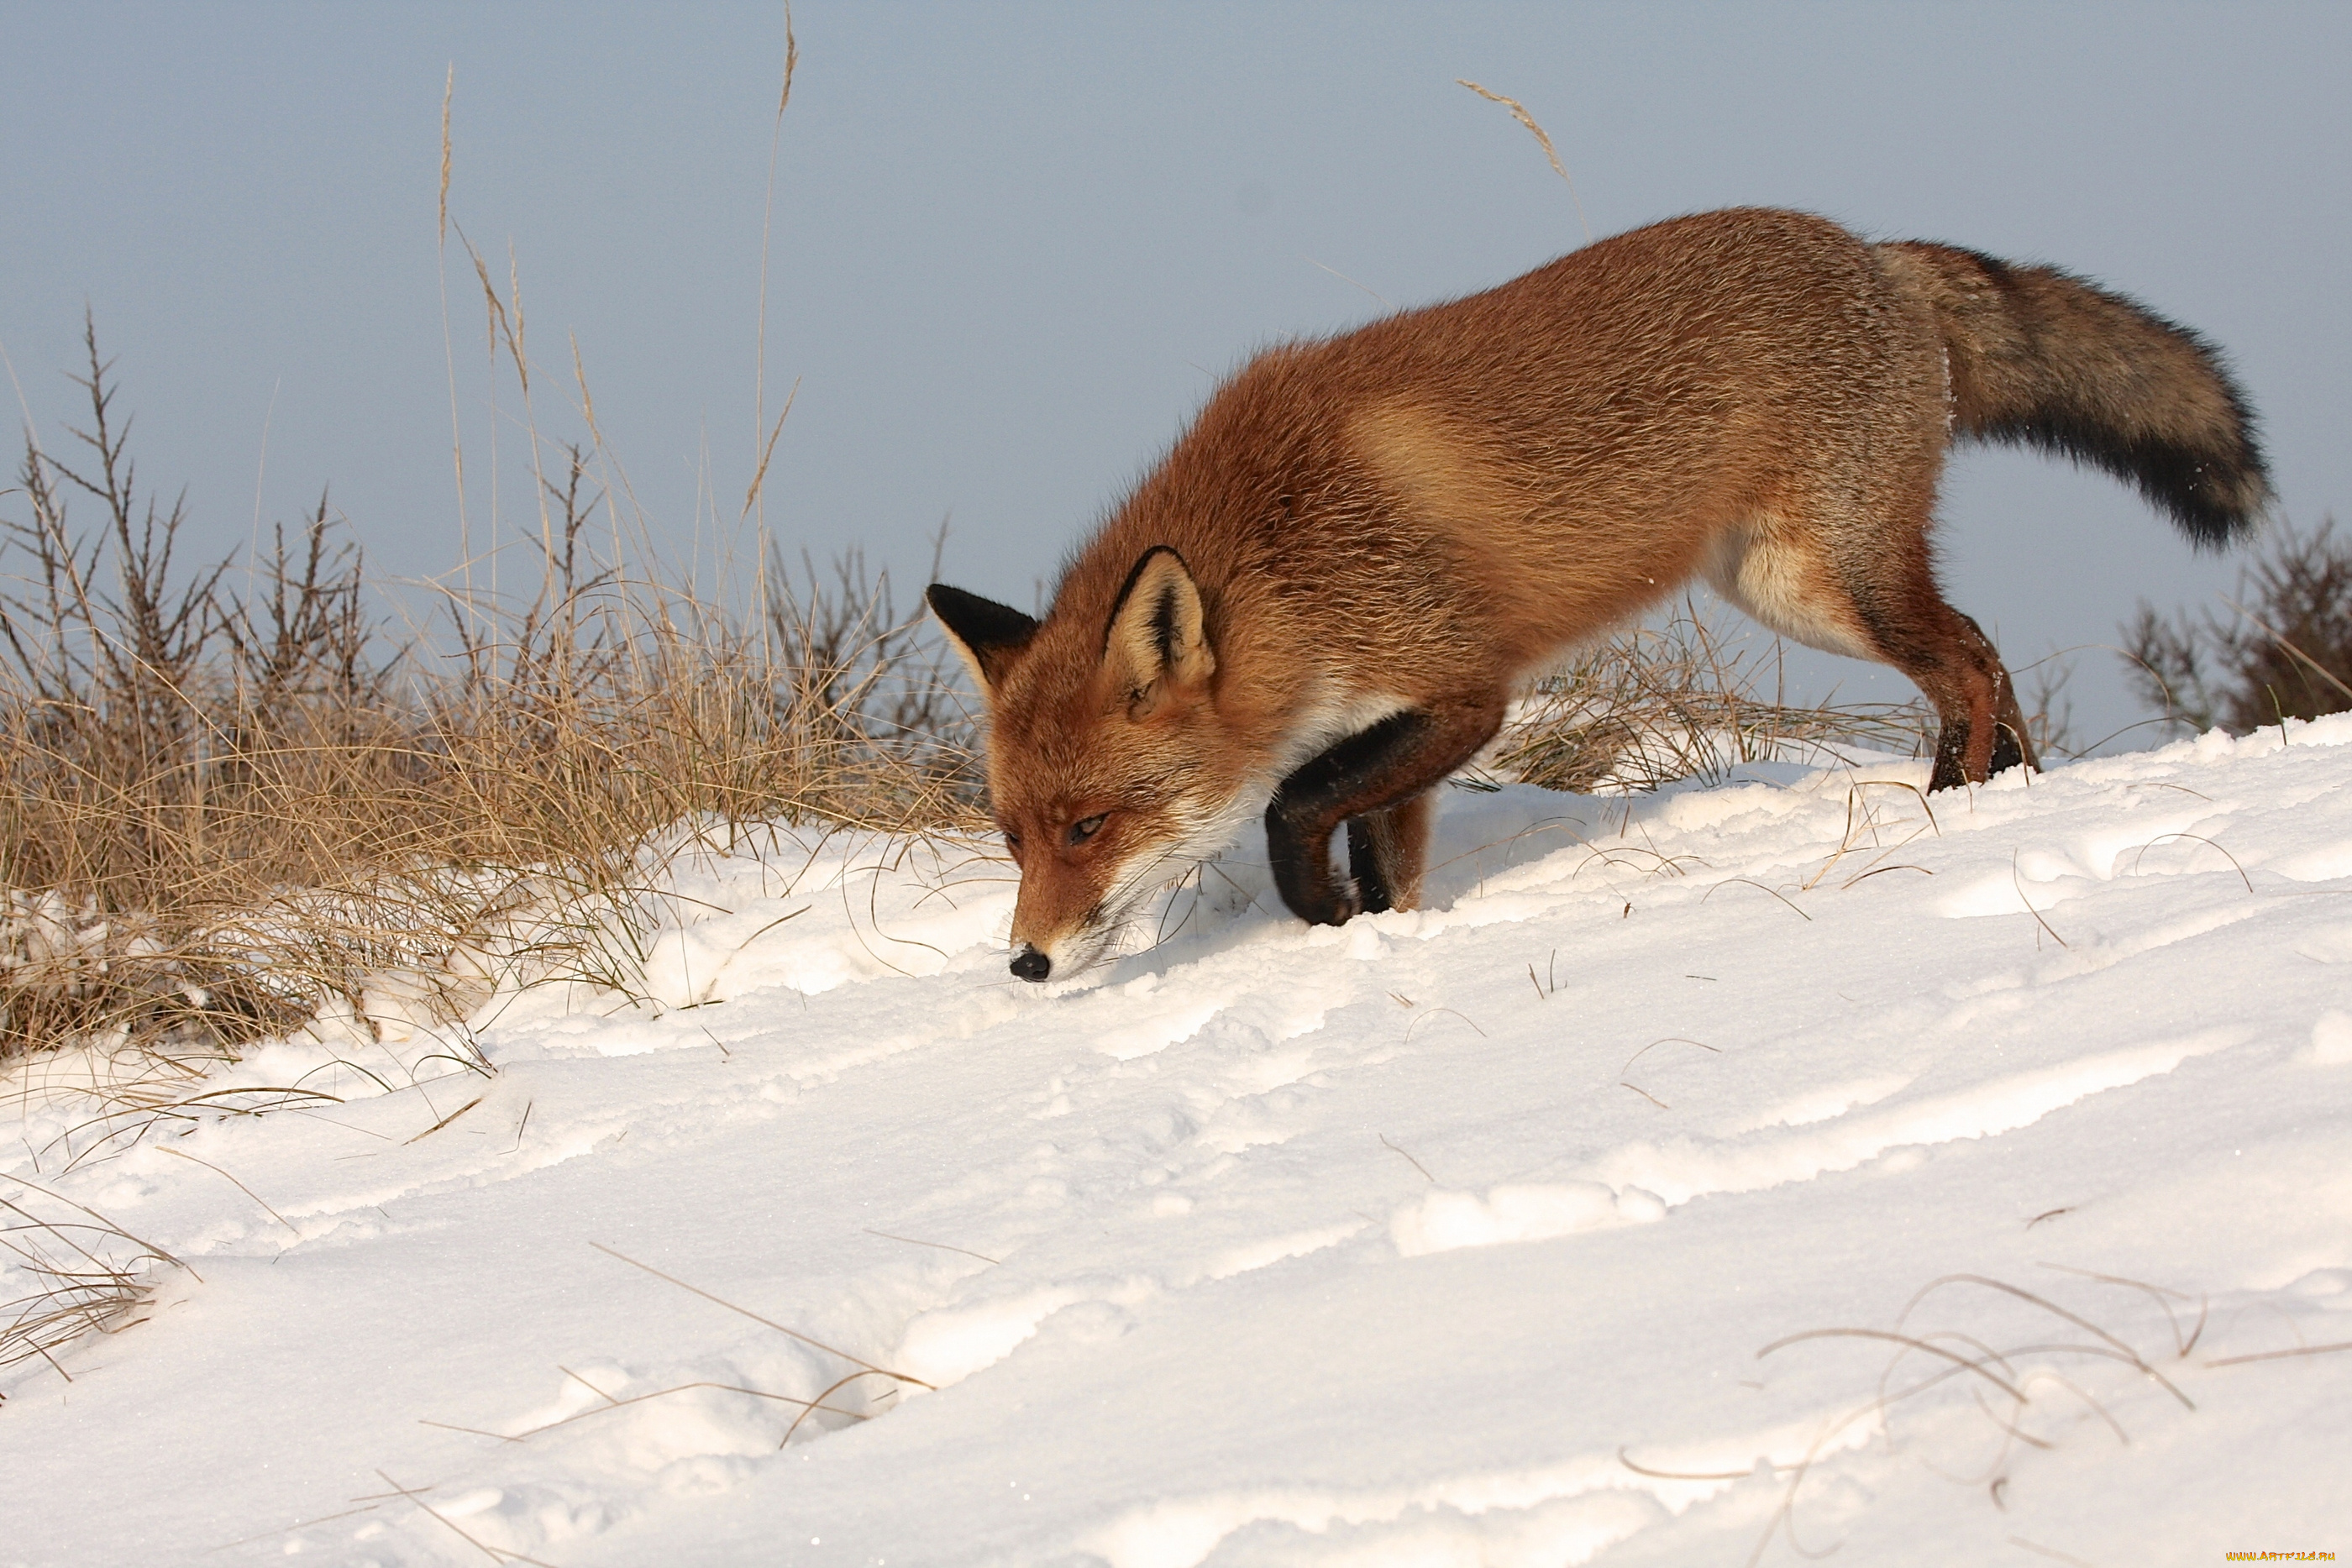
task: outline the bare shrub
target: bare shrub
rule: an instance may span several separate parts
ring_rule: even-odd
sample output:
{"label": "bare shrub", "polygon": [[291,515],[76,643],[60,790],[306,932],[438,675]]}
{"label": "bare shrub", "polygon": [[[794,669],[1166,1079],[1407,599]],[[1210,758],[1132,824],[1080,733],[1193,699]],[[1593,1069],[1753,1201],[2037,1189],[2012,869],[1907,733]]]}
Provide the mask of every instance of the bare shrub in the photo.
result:
{"label": "bare shrub", "polygon": [[2352,709],[2352,538],[2338,538],[2332,517],[2308,534],[2280,528],[2240,575],[2227,620],[2209,611],[2194,619],[2183,611],[2163,618],[2147,602],[2124,633],[2132,682],[2143,701],[2176,724],[2201,730],[2218,726],[2242,733],[2281,722]]}

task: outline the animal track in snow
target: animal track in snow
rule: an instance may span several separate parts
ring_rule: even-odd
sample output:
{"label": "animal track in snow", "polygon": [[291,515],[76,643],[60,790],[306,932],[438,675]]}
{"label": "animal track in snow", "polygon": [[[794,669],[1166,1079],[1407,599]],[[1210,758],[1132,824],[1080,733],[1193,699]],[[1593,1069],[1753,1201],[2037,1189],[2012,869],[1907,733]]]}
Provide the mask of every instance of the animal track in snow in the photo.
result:
{"label": "animal track in snow", "polygon": [[1634,1187],[1619,1190],[1596,1181],[1537,1185],[1516,1184],[1495,1186],[1484,1196],[1438,1189],[1392,1214],[1389,1232],[1401,1257],[1414,1258],[1466,1247],[1543,1240],[1617,1225],[1646,1223],[1664,1217],[1667,1206],[1654,1194]]}
{"label": "animal track in snow", "polygon": [[1593,1170],[1601,1181],[1617,1188],[1638,1187],[1655,1193],[1673,1207],[1706,1194],[1749,1192],[1853,1168],[1892,1148],[1984,1137],[2025,1126],[2083,1098],[2171,1071],[2188,1059],[2224,1050],[2248,1037],[2244,1028],[2213,1029],[2164,1043],[2110,1052],[2000,1077],[1968,1089],[1882,1105],[1812,1127],[1722,1140],[1676,1139],[1664,1145],[1631,1144],[1600,1159]]}

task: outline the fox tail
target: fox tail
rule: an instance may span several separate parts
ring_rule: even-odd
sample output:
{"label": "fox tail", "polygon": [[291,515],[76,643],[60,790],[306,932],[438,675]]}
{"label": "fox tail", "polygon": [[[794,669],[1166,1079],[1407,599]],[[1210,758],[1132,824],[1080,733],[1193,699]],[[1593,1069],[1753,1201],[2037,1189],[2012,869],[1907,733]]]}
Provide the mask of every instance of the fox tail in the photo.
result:
{"label": "fox tail", "polygon": [[1971,251],[1918,241],[1874,246],[1898,291],[1932,305],[1948,360],[1955,432],[1979,441],[2021,444],[2103,469],[2136,486],[2198,546],[2221,548],[2251,532],[2269,510],[2273,496],[2249,402],[2210,343],[2127,298],[2053,268],[2011,265]]}

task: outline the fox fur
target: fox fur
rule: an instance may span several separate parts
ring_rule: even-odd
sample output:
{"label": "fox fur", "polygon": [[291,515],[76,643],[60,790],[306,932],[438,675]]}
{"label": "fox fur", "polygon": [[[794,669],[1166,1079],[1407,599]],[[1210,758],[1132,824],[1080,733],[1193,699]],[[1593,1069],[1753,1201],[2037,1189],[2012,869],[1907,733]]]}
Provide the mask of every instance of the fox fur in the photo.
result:
{"label": "fox fur", "polygon": [[[2223,545],[2255,526],[2272,494],[2248,402],[2207,343],[2127,299],[2069,275],[1927,242],[1869,243],[1815,215],[1745,208],[1685,216],[1602,240],[1491,290],[1259,354],[1216,391],[1185,434],[1069,561],[1043,621],[942,584],[927,596],[986,700],[991,805],[1020,868],[1013,972],[1033,981],[1078,971],[1105,955],[1144,897],[1264,814],[1276,887],[1297,915],[1320,924],[1417,902],[1434,788],[1496,734],[1510,697],[1574,645],[1639,613],[1696,575],[1769,627],[1817,648],[1892,664],[1917,683],[1940,716],[1931,789],[2037,762],[2011,680],[1988,638],[1937,590],[1928,534],[1945,451],[1957,439],[2024,444],[2104,468],[2134,484],[2199,545]],[[1347,865],[1333,864],[1333,836],[1346,827]]]}

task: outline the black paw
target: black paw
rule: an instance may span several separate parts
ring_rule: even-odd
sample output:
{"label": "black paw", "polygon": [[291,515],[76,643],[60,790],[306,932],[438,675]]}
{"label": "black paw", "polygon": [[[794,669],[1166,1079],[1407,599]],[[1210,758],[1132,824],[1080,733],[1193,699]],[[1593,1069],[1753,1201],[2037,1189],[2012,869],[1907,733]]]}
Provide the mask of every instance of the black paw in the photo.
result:
{"label": "black paw", "polygon": [[1360,901],[1352,891],[1339,885],[1335,878],[1331,884],[1312,891],[1303,890],[1295,897],[1290,890],[1284,891],[1285,902],[1296,915],[1311,925],[1342,925],[1362,911]]}

